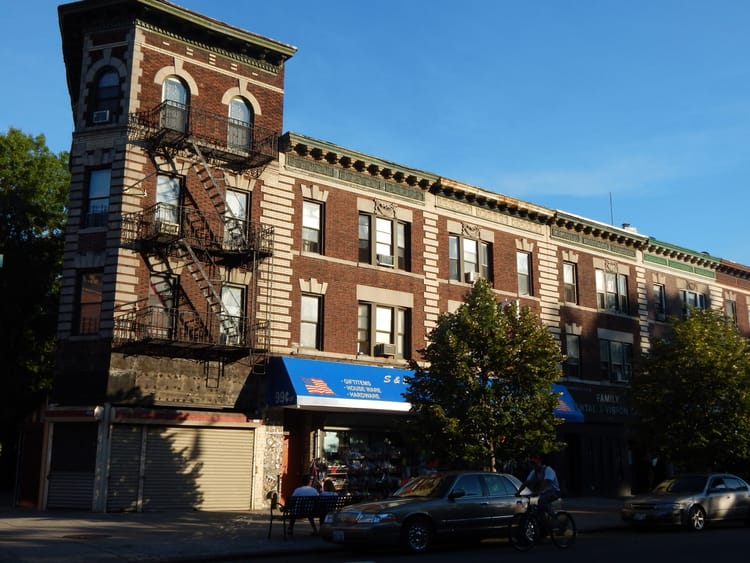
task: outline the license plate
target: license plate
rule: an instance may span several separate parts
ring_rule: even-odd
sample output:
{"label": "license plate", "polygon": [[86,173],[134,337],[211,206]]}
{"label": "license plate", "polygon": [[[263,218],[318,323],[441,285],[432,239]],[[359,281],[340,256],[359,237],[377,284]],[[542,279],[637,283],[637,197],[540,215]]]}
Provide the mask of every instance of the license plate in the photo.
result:
{"label": "license plate", "polygon": [[339,543],[343,543],[344,541],[344,532],[339,530],[335,530],[332,534],[332,538],[333,542]]}
{"label": "license plate", "polygon": [[638,521],[642,521],[646,519],[646,515],[643,513],[635,513],[634,516],[634,520]]}

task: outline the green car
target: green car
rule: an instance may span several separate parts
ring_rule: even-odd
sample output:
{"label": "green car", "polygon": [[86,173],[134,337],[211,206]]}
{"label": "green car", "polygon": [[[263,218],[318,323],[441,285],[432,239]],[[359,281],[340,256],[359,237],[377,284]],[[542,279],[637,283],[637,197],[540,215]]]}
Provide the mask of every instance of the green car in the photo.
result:
{"label": "green car", "polygon": [[400,546],[412,553],[425,552],[434,542],[506,537],[508,523],[516,512],[521,510],[516,495],[522,482],[510,474],[469,471],[457,471],[421,476],[413,479],[397,490],[391,497],[375,502],[368,502],[346,506],[339,512],[328,514],[321,528],[321,536],[328,541],[351,546],[368,544],[380,546]]}

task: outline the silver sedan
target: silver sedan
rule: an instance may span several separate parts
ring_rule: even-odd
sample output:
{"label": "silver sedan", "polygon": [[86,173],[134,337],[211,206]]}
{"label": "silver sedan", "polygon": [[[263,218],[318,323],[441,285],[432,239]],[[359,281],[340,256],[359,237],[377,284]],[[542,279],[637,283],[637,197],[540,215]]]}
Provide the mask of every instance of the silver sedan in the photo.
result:
{"label": "silver sedan", "polygon": [[621,514],[623,519],[634,526],[663,524],[686,527],[694,531],[700,531],[709,523],[721,521],[738,520],[750,525],[750,488],[747,482],[735,475],[724,473],[708,473],[677,476],[661,482],[651,493],[635,496],[625,501]]}

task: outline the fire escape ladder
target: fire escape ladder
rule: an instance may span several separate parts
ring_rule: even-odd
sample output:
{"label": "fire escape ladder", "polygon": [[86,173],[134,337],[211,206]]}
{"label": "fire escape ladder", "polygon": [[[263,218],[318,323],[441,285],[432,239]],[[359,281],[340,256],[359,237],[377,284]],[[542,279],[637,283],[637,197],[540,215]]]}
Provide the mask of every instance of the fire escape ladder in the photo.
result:
{"label": "fire escape ladder", "polygon": [[208,303],[210,312],[218,318],[221,327],[222,333],[228,339],[236,339],[239,335],[238,326],[225,311],[221,298],[215,287],[213,282],[207,273],[202,263],[198,258],[193,248],[183,239],[179,247],[184,250],[182,258],[188,270]]}
{"label": "fire escape ladder", "polygon": [[217,167],[212,169],[197,144],[192,141],[191,146],[198,159],[192,161],[192,166],[225,227],[224,238],[226,243],[231,243],[233,247],[245,248],[247,243],[244,227],[244,221],[235,217],[231,208],[226,202],[226,181],[223,170]]}

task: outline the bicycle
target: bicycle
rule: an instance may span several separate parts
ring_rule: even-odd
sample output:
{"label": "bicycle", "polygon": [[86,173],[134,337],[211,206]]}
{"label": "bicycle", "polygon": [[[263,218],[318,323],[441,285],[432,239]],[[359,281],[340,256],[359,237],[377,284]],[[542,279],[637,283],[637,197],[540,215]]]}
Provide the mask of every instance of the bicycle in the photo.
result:
{"label": "bicycle", "polygon": [[541,543],[548,534],[557,548],[566,549],[573,544],[577,535],[575,522],[571,514],[564,510],[556,511],[553,518],[548,513],[540,511],[537,505],[531,503],[531,495],[525,495],[517,494],[525,500],[517,502],[520,505],[525,502],[525,509],[515,515],[509,524],[509,541],[517,551],[528,551],[536,544]]}

